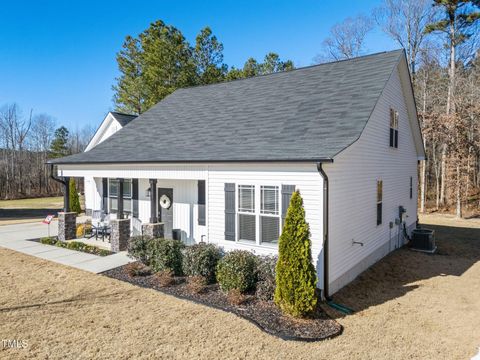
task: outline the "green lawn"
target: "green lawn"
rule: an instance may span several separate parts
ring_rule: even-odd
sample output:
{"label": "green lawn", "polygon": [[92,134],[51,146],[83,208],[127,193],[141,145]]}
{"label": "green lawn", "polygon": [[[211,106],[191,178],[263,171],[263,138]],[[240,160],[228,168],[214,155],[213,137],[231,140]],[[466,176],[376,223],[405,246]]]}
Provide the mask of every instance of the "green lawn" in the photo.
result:
{"label": "green lawn", "polygon": [[49,209],[47,208],[55,209],[63,207],[63,197],[47,197],[45,198],[34,198],[30,199],[10,200],[0,200],[0,208],[7,209],[18,209],[22,208],[35,209]]}

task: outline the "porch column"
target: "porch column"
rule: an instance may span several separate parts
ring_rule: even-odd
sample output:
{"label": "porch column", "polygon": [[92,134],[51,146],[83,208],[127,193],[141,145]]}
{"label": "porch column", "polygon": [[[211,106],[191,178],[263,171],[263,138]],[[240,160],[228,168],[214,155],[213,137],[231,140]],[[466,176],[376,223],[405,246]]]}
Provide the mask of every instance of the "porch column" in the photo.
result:
{"label": "porch column", "polygon": [[111,233],[110,237],[111,247],[112,252],[118,252],[127,250],[127,247],[130,236],[130,219],[112,219],[111,222]]}
{"label": "porch column", "polygon": [[150,179],[150,213],[151,211],[150,220],[150,224],[154,224],[158,222],[157,213],[157,180],[155,179]]}
{"label": "porch column", "polygon": [[76,220],[77,214],[74,212],[58,212],[58,239],[61,241],[71,240],[76,238]]}
{"label": "porch column", "polygon": [[64,185],[64,212],[66,213],[70,211],[70,186],[69,188],[70,177],[63,177]]}
{"label": "porch column", "polygon": [[117,216],[119,220],[124,219],[123,197],[124,193],[124,179],[122,178],[118,178],[119,184],[118,204],[118,212]]}

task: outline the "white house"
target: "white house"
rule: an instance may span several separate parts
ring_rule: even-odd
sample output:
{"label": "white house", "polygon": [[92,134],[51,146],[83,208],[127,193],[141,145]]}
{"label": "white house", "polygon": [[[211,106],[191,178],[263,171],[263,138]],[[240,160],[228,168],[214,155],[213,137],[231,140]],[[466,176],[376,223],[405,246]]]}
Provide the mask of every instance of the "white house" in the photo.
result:
{"label": "white house", "polygon": [[369,266],[403,243],[404,228],[408,234],[417,222],[417,162],[425,156],[405,54],[401,49],[347,60],[307,67],[285,72],[211,85],[179,89],[146,112],[125,124],[114,121],[120,114],[110,113],[84,153],[53,160],[59,176],[84,177],[87,210],[102,209],[111,214],[119,210],[119,181],[123,182],[123,212],[144,222],[164,222],[166,236],[178,236],[188,244],[204,241],[217,244],[227,249],[246,249],[259,254],[274,254],[291,193],[296,189],[300,190],[311,231],[312,253],[319,280],[318,285],[329,296],[348,283]]}

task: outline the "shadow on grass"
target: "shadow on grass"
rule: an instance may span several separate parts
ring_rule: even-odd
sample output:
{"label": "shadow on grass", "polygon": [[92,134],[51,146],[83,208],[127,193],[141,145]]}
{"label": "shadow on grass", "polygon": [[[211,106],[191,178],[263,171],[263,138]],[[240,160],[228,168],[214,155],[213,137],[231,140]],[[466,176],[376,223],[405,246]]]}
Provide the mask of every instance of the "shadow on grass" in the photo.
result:
{"label": "shadow on grass", "polygon": [[[406,247],[394,251],[361,274],[351,283],[333,295],[333,300],[355,310],[360,311],[402,296],[420,286],[416,282],[440,276],[460,276],[480,259],[480,228],[470,228],[432,225],[424,225],[424,227],[435,230],[437,253],[433,255],[413,251]],[[343,317],[335,311],[335,316]]]}
{"label": "shadow on grass", "polygon": [[120,292],[117,292],[100,295],[97,293],[81,293],[74,296],[70,298],[54,301],[49,301],[41,303],[37,303],[21,305],[9,307],[0,308],[0,313],[25,309],[34,308],[42,308],[47,306],[80,302],[89,301],[100,299],[116,297],[121,294],[123,299],[128,298],[127,295],[136,291],[136,289],[124,291]]}
{"label": "shadow on grass", "polygon": [[36,218],[43,218],[51,214],[58,214],[56,213],[62,210],[60,209],[45,208],[43,209],[16,208],[18,209],[0,209],[0,220],[18,220]]}

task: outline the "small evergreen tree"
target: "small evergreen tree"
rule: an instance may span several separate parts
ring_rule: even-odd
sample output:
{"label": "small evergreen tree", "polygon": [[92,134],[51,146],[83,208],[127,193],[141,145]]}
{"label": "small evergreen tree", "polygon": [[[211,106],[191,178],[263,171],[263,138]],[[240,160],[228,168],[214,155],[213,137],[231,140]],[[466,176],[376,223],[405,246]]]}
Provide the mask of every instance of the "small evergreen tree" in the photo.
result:
{"label": "small evergreen tree", "polygon": [[296,317],[301,317],[309,314],[315,309],[317,301],[316,290],[316,281],[317,281],[315,269],[312,263],[310,233],[309,226],[305,219],[305,211],[303,207],[303,200],[299,191],[293,193],[287,213],[282,233],[279,240],[279,256],[276,268],[276,287],[274,297],[275,303],[281,308],[283,312]]}
{"label": "small evergreen tree", "polygon": [[69,183],[69,191],[70,207],[70,211],[72,212],[76,212],[78,215],[81,211],[81,207],[78,193],[76,187],[75,182],[73,178],[70,178]]}

